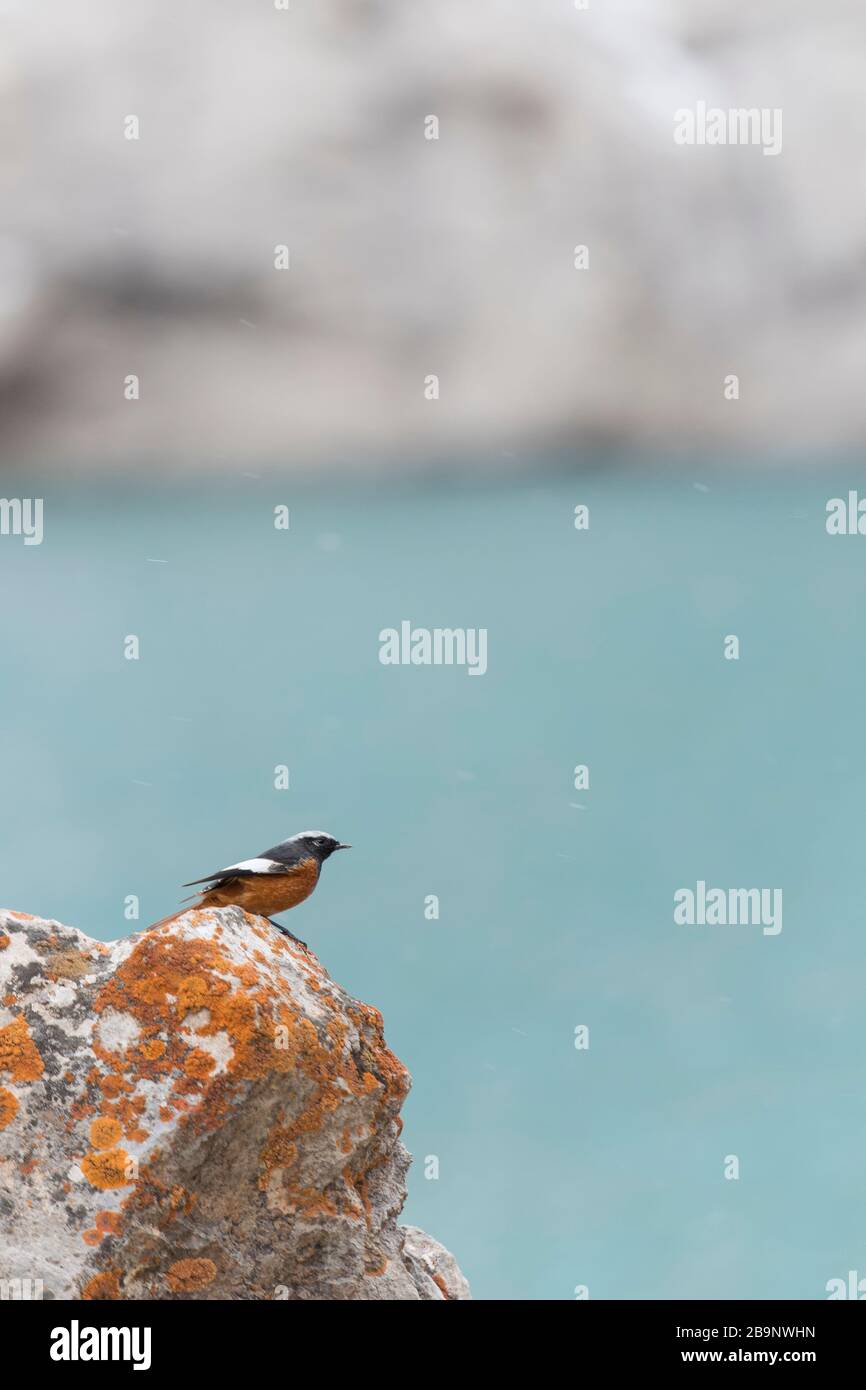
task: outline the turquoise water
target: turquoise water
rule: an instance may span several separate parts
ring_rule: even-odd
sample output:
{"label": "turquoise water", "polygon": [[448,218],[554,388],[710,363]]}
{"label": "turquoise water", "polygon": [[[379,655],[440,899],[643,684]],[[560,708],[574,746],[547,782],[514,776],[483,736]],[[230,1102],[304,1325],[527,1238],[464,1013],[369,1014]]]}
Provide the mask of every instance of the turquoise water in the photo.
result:
{"label": "turquoise water", "polygon": [[[414,1075],[404,1137],[415,1156],[406,1215],[453,1249],[479,1297],[568,1298],[584,1283],[593,1297],[823,1297],[826,1280],[866,1269],[866,956],[861,885],[866,766],[864,751],[866,538],[828,538],[824,502],[857,484],[857,477],[724,475],[698,469],[686,474],[542,475],[532,484],[304,488],[268,475],[147,492],[6,482],[5,494],[45,497],[45,543],[0,537],[2,655],[0,897],[6,905],[60,919],[107,940],[174,910],[181,883],[308,827],[328,829],[355,846],[327,864],[317,894],[288,919],[342,985],[383,1011],[389,1042]],[[378,632],[406,618],[417,626],[486,627],[489,671],[380,665]],[[674,925],[673,892],[700,879],[713,886],[783,888],[784,929]],[[124,921],[125,895],[140,895],[141,922]],[[291,530],[274,530],[273,506],[291,506]],[[575,504],[590,505],[590,531],[574,531]],[[740,661],[723,660],[723,638],[740,636]],[[575,764],[590,766],[590,789],[574,791]],[[123,659],[125,635],[140,637],[140,660]],[[440,896],[440,920],[424,918],[425,895]],[[275,765],[290,767],[290,789],[273,788]],[[740,1158],[738,1182],[722,1175],[728,1154]],[[590,1026],[589,1050],[573,1047],[578,1024]],[[424,1178],[424,1156],[438,1156],[439,1180]]]}

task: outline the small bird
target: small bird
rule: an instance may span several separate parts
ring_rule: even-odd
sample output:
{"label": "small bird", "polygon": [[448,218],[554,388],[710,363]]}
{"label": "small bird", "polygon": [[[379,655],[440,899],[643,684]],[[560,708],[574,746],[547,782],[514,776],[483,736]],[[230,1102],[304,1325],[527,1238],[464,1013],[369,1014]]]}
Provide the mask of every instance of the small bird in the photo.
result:
{"label": "small bird", "polygon": [[[200,892],[195,908],[238,906],[251,913],[264,916],[281,932],[302,946],[307,945],[286,928],[272,920],[271,914],[285,912],[310,896],[317,884],[323,862],[335,851],[352,847],[323,832],[304,830],[253,858],[240,861],[182,886],[209,885]],[[182,911],[154,923],[153,927],[160,927],[182,915]]]}

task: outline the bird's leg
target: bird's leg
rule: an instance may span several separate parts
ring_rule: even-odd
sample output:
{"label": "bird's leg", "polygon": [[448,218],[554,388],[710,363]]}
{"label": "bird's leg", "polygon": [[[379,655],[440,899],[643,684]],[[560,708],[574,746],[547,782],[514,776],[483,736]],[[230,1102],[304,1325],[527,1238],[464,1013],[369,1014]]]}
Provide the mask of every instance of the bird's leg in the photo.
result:
{"label": "bird's leg", "polygon": [[269,917],[267,920],[280,932],[305,949],[309,949],[308,945],[299,938],[294,935],[290,930]]}

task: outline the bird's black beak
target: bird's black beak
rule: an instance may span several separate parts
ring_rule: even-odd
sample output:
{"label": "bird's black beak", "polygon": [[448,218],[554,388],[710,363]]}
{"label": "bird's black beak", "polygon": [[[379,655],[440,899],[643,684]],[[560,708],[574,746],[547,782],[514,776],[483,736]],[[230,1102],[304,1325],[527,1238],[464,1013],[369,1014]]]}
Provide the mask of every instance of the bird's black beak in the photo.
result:
{"label": "bird's black beak", "polygon": [[351,844],[345,843],[339,843],[334,847],[337,849],[343,849],[352,848]]}

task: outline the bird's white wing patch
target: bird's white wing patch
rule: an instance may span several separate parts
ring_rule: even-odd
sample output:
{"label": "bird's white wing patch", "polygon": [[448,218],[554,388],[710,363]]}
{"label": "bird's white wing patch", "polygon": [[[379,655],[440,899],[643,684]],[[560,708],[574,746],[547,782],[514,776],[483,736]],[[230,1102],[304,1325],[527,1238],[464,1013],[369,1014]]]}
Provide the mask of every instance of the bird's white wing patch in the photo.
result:
{"label": "bird's white wing patch", "polygon": [[271,859],[253,858],[227,866],[221,873],[228,873],[234,870],[243,870],[249,872],[263,874],[285,872],[285,866]]}

